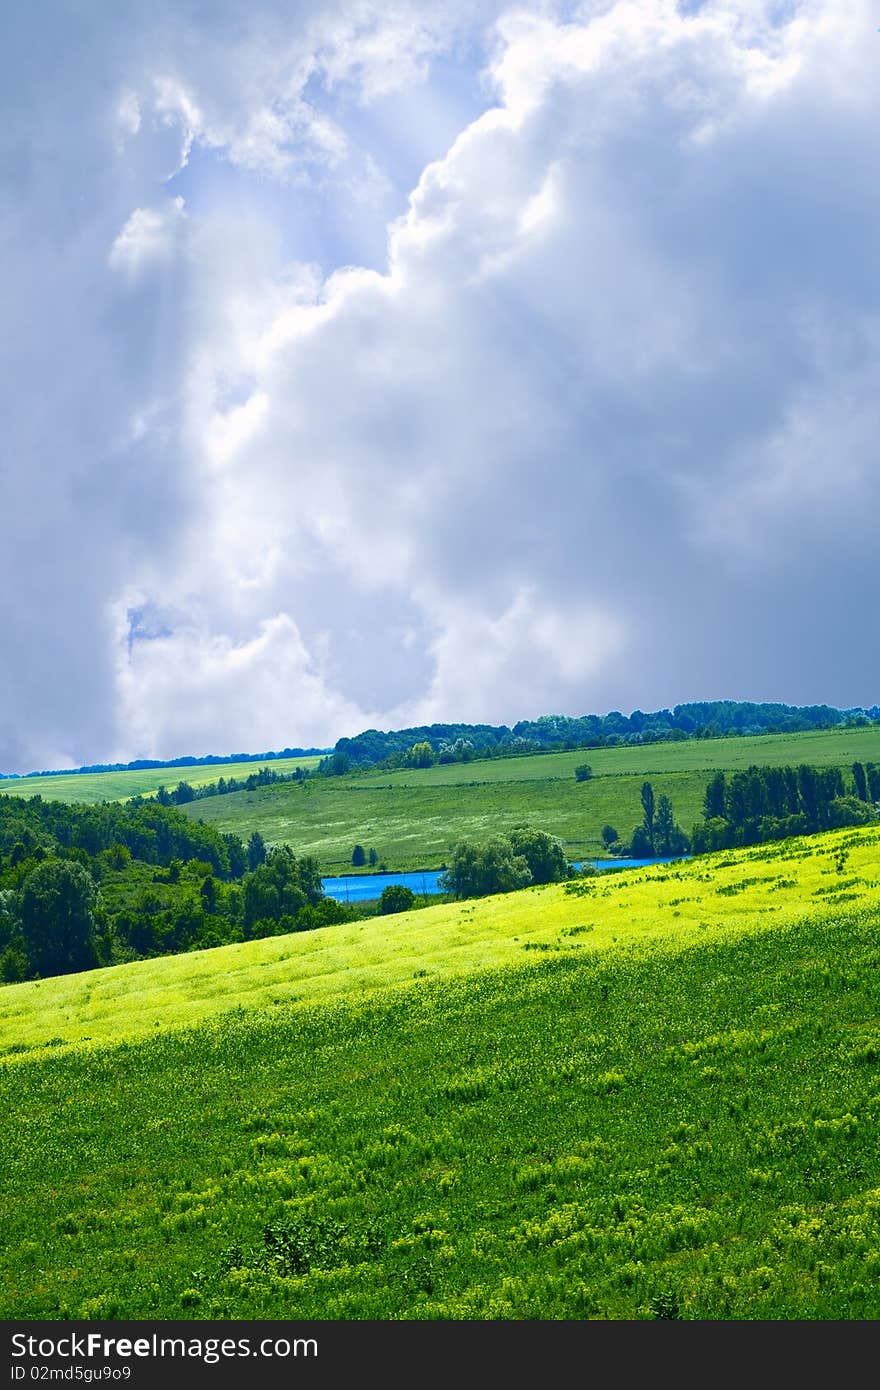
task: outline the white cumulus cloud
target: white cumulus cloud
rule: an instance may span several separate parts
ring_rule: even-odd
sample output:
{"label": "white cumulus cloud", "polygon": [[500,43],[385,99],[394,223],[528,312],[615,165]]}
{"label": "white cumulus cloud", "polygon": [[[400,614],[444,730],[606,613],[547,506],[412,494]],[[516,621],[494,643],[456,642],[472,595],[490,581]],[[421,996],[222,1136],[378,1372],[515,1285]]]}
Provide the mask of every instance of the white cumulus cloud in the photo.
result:
{"label": "white cumulus cloud", "polygon": [[[33,62],[29,11],[10,25],[7,141],[3,272],[18,339],[4,362],[5,451],[1,456],[0,636],[15,658],[0,696],[0,768],[331,741],[366,724],[655,707],[694,697],[871,703],[878,698],[874,603],[880,308],[875,267],[880,197],[871,177],[878,118],[875,23],[866,0],[842,8],[831,0],[604,1],[600,4],[289,5],[262,0],[246,11],[221,0],[207,22],[199,6],[160,4],[134,20],[110,11],[94,31],[58,7],[64,75]],[[349,264],[342,233],[388,208],[384,256]],[[405,188],[399,172],[430,147]],[[424,131],[451,131],[435,149]]]}

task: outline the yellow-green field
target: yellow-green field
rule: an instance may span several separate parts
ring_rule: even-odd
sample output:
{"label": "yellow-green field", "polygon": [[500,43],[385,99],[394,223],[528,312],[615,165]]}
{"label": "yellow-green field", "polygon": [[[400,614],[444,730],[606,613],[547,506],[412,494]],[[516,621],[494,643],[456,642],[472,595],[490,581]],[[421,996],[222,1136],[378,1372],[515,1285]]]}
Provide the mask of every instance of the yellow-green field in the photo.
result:
{"label": "yellow-green field", "polygon": [[277,1005],[310,1005],[358,999],[386,989],[535,960],[540,956],[683,949],[712,940],[731,940],[747,932],[793,923],[814,913],[880,906],[880,827],[836,832],[640,870],[621,871],[479,900],[443,904],[403,914],[40,981],[8,986],[0,990],[0,1052],[9,1063],[40,1049],[54,1051],[141,1038],[158,1031],[195,1024],[230,1010],[265,1010]]}
{"label": "yellow-green field", "polygon": [[183,780],[195,788],[219,781],[220,777],[243,779],[267,766],[276,772],[288,774],[299,767],[308,770],[314,768],[320,760],[320,755],[270,760],[264,763],[253,761],[94,773],[76,773],[34,777],[0,778],[0,794],[28,797],[39,795],[45,800],[92,803],[120,800],[137,795],[152,796],[161,785],[171,789]]}
{"label": "yellow-green field", "polygon": [[1,989],[0,1148],[0,1317],[8,1319],[468,1319],[876,1320],[880,1313],[880,937],[880,826],[481,900]]}

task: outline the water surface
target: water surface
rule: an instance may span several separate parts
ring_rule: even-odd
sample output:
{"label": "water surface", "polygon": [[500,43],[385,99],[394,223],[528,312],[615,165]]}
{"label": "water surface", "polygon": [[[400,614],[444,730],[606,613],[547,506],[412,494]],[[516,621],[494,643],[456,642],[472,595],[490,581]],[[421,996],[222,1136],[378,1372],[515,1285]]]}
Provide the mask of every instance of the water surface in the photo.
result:
{"label": "water surface", "polygon": [[[440,893],[439,881],[442,871],[437,870],[410,871],[358,874],[324,877],[322,881],[325,895],[345,903],[357,903],[378,898],[387,885],[400,884],[410,888],[417,896],[432,896]],[[645,860],[620,858],[588,861],[599,870],[646,867],[653,864],[673,862],[669,857]],[[577,870],[583,866],[583,861],[571,864]]]}

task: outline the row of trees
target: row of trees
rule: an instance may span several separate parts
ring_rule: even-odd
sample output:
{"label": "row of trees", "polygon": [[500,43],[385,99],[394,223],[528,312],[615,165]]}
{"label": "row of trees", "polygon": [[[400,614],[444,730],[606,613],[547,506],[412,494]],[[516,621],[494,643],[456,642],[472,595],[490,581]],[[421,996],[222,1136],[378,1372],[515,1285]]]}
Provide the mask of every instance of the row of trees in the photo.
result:
{"label": "row of trees", "polygon": [[825,705],[803,707],[774,703],[715,701],[687,703],[652,712],[634,711],[628,716],[614,710],[604,715],[566,716],[559,714],[547,715],[510,726],[436,724],[391,731],[367,730],[351,738],[342,738],[319,766],[321,773],[343,775],[357,767],[376,766],[386,767],[427,766],[432,762],[467,761],[471,758],[502,757],[550,749],[597,748],[689,739],[801,731],[880,724],[880,707],[839,709]]}
{"label": "row of trees", "polygon": [[353,867],[363,867],[368,864],[370,868],[375,868],[378,863],[378,856],[376,850],[371,847],[367,852],[361,844],[356,844],[353,849],[351,861]]}
{"label": "row of trees", "polygon": [[[326,748],[289,747],[279,750],[260,753],[237,753],[225,755],[184,755],[171,759],[138,759],[123,763],[83,765],[74,769],[69,768],[31,772],[21,776],[23,789],[30,781],[44,777],[71,776],[109,772],[168,769],[196,766],[216,766],[252,762],[264,763],[273,760],[285,760],[295,757],[320,755],[327,752]],[[20,774],[0,772],[0,776],[18,778]]]}
{"label": "row of trees", "polygon": [[870,823],[880,811],[880,770],[873,764],[853,763],[849,779],[839,767],[819,768],[807,765],[779,767],[755,766],[733,774],[715,773],[705,790],[703,823],[694,827],[691,839],[695,853]]}
{"label": "row of trees", "polygon": [[[39,777],[75,777],[79,773],[126,773],[130,771],[149,771],[172,767],[221,767],[230,763],[267,763],[275,759],[312,758],[328,751],[324,748],[279,748],[276,752],[256,753],[205,753],[200,759],[193,753],[185,753],[179,758],[136,758],[128,763],[83,763],[82,767],[56,767],[33,773],[21,774],[22,787]],[[0,777],[19,777],[19,773],[4,773],[0,773]]]}
{"label": "row of trees", "polygon": [[[356,758],[346,747],[338,748],[331,754],[321,760],[316,770],[317,775],[345,775],[359,768],[375,766],[390,770],[427,768],[432,766],[471,762],[476,758],[490,758],[539,751],[540,746],[532,741],[519,739],[504,745],[493,743],[478,745],[468,738],[460,737],[453,740],[440,739],[434,744],[427,740],[420,740],[404,748],[396,749],[372,762],[365,758]],[[351,741],[339,740],[343,744]]]}
{"label": "row of trees", "polygon": [[704,797],[704,819],[687,835],[675,819],[670,798],[665,794],[657,798],[649,780],[641,786],[642,818],[628,841],[621,841],[614,826],[606,825],[601,833],[608,852],[640,859],[676,857],[689,852],[699,853],[868,823],[880,812],[880,768],[871,763],[854,762],[849,779],[840,768],[803,765],[796,767],[754,766],[731,774],[719,771],[709,780]]}
{"label": "row of trees", "polygon": [[640,859],[677,857],[688,852],[691,847],[691,842],[675,818],[670,798],[665,793],[655,800],[653,785],[646,780],[641,786],[641,799],[643,811],[642,823],[634,829],[629,845],[625,849],[634,858]]}
{"label": "row of trees", "polygon": [[[279,772],[269,767],[261,767],[259,771],[242,778],[231,777],[227,778],[220,777],[217,781],[195,786],[182,780],[172,790],[160,785],[156,793],[156,799],[161,806],[183,805],[201,799],[230,794],[240,791],[251,791],[278,783],[301,782],[308,776],[306,769],[299,767],[288,773]],[[129,805],[144,805],[147,798],[137,796],[130,799]]]}

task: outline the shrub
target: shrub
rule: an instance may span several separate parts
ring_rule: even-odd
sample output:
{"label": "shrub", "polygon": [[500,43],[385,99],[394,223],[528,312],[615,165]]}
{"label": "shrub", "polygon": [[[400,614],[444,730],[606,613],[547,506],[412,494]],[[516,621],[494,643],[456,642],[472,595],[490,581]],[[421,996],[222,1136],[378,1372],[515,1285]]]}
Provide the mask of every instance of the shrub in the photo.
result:
{"label": "shrub", "polygon": [[401,884],[393,884],[385,887],[379,899],[379,913],[384,915],[406,911],[412,908],[415,904],[415,895],[409,887]]}

